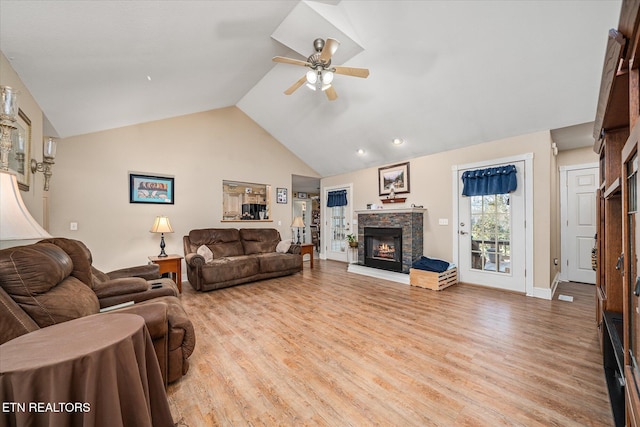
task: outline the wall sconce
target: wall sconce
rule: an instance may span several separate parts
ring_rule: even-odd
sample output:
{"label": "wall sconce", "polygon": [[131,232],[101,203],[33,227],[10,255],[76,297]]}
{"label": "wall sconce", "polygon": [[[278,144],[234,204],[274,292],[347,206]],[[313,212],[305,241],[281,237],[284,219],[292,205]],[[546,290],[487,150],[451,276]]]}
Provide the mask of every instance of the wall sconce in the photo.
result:
{"label": "wall sconce", "polygon": [[45,192],[49,190],[49,182],[52,175],[51,169],[53,164],[55,164],[54,160],[56,153],[56,142],[53,138],[49,137],[45,141],[43,145],[43,162],[38,162],[34,159],[31,159],[30,167],[32,173],[39,172],[43,172],[45,177],[44,188]]}
{"label": "wall sconce", "polygon": [[0,128],[1,132],[0,137],[0,170],[7,171],[9,162],[9,154],[12,148],[12,133],[17,127],[15,123],[18,110],[17,94],[10,86],[0,86]]}

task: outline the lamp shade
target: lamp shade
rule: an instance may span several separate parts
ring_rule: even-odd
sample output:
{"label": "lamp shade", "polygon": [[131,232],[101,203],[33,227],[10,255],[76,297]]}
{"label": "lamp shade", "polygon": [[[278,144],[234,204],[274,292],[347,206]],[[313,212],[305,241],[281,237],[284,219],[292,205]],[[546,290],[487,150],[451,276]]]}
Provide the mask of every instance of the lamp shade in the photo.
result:
{"label": "lamp shade", "polygon": [[150,228],[150,232],[155,233],[174,233],[172,228],[168,217],[164,216],[157,216],[151,229]]}
{"label": "lamp shade", "polygon": [[0,241],[19,240],[32,240],[52,237],[48,232],[44,230],[36,220],[31,215],[24,204],[20,192],[15,175],[5,171],[0,171]]}
{"label": "lamp shade", "polygon": [[302,219],[302,217],[295,217],[293,222],[291,225],[291,227],[305,227],[305,225]]}

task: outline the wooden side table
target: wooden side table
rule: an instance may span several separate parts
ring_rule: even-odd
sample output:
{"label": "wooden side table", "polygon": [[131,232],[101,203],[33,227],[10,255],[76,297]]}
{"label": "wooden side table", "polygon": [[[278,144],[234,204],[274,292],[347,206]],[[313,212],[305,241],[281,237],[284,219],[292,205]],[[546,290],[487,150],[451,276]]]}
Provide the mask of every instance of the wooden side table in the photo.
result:
{"label": "wooden side table", "polygon": [[149,256],[148,259],[153,263],[159,265],[160,269],[160,274],[169,273],[174,273],[176,276],[174,280],[177,286],[180,293],[182,292],[182,284],[181,265],[183,257],[179,255],[175,254],[170,254],[165,257],[153,256]]}
{"label": "wooden side table", "polygon": [[305,243],[301,244],[301,254],[304,258],[305,253],[310,255],[310,268],[313,268],[314,262],[314,244],[310,243]]}

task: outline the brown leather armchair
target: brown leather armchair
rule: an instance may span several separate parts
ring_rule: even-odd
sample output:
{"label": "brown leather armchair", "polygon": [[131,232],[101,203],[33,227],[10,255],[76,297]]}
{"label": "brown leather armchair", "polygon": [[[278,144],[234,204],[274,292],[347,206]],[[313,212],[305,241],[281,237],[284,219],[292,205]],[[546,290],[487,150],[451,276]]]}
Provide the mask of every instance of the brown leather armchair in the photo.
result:
{"label": "brown leather armchair", "polygon": [[[93,279],[90,261],[76,250],[84,245],[72,244],[77,241],[55,239],[56,245],[50,241],[0,250],[0,338],[1,343],[37,329],[99,312],[101,303],[96,292],[92,289]],[[195,335],[193,327],[177,297],[162,295],[153,297],[149,294],[133,305],[112,311],[137,314],[143,317],[152,338],[165,383],[177,380],[188,371],[188,358],[195,347]],[[138,291],[122,295],[142,297]],[[133,287],[123,286],[123,290],[129,291]],[[117,282],[109,291],[114,292]],[[108,316],[109,312],[101,314]]]}
{"label": "brown leather armchair", "polygon": [[99,270],[93,266],[93,258],[91,252],[85,244],[78,240],[59,237],[41,240],[37,243],[52,243],[64,250],[74,262],[74,270],[77,276],[94,291],[100,303],[100,309],[131,301],[136,303],[164,296],[178,296],[179,294],[176,284],[170,279],[162,278],[159,272],[159,266],[155,264],[143,265],[121,269],[106,273]]}

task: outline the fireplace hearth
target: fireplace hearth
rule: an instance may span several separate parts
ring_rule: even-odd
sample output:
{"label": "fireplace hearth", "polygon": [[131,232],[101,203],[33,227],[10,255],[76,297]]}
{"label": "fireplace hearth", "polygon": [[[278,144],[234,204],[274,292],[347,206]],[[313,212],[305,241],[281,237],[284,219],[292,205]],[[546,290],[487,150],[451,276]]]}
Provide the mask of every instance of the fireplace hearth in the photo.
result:
{"label": "fireplace hearth", "polygon": [[402,228],[384,228],[366,227],[364,230],[364,251],[365,255],[364,264],[366,266],[393,271],[402,272]]}

